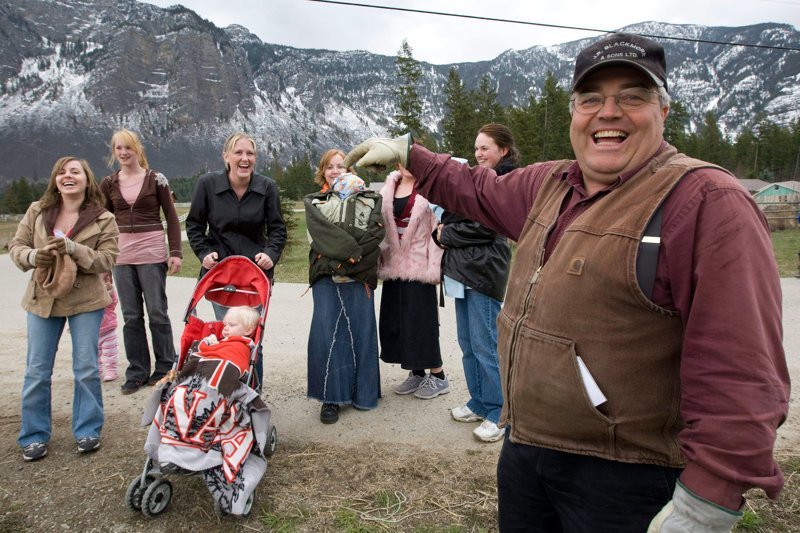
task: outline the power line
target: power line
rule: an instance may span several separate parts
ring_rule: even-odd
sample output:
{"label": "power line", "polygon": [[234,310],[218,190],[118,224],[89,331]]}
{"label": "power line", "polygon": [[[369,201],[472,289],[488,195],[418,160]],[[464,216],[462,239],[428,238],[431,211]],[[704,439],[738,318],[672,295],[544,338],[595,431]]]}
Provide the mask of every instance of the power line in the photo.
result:
{"label": "power line", "polygon": [[[508,19],[426,10],[391,6],[387,6],[335,0],[308,0],[319,3],[368,8],[383,10],[422,14],[494,22],[525,25],[559,29],[563,29],[612,34],[620,32],[611,30],[563,25]],[[638,34],[649,38],[696,43],[778,50],[783,51],[800,51],[799,47],[787,47],[749,43],[739,43],[682,37],[648,34]]]}

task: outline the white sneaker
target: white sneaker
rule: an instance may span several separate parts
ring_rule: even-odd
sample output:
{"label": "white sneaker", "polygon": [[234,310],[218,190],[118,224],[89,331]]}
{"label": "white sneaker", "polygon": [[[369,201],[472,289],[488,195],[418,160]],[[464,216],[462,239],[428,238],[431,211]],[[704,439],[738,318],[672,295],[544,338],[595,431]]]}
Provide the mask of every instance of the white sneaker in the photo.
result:
{"label": "white sneaker", "polygon": [[482,424],[473,431],[474,436],[478,439],[485,442],[495,442],[499,440],[504,436],[505,428],[500,428],[494,423],[489,420],[484,420]]}
{"label": "white sneaker", "polygon": [[451,409],[451,415],[456,421],[468,423],[474,422],[478,422],[482,420],[482,418],[476,414],[466,405],[461,405]]}

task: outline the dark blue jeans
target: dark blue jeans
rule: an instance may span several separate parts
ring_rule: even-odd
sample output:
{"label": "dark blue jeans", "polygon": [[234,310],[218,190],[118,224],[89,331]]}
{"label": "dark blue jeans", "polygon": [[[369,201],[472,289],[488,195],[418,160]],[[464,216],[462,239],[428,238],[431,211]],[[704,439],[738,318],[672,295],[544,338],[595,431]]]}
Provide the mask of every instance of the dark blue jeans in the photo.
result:
{"label": "dark blue jeans", "polygon": [[654,465],[624,463],[521,444],[512,443],[509,439],[509,430],[506,435],[497,466],[499,528],[501,532],[519,531],[549,533],[644,533],[652,519],[670,499],[681,469]]}
{"label": "dark blue jeans", "polygon": [[129,364],[126,373],[126,381],[145,381],[150,377],[151,363],[144,318],[144,311],[146,307],[155,360],[155,372],[164,373],[171,369],[176,358],[171,325],[168,315],[168,306],[165,288],[166,284],[167,262],[162,263],[137,265],[117,265],[112,269],[124,321],[123,330],[124,347]]}

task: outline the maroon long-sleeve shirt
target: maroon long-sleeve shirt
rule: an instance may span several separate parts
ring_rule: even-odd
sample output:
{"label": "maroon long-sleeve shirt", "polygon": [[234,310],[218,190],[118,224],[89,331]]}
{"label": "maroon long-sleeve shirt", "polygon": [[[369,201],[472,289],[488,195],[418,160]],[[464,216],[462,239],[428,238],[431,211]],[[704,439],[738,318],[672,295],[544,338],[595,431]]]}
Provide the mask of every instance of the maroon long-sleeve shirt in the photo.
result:
{"label": "maroon long-sleeve shirt", "polygon": [[[657,305],[679,312],[685,329],[681,357],[681,415],[687,427],[678,436],[686,464],[680,480],[695,494],[733,510],[741,506],[741,494],[750,487],[762,487],[769,497],[776,498],[784,478],[772,455],[777,428],[787,416],[790,385],[782,342],[781,288],[768,228],[752,198],[731,176],[718,169],[698,169],[685,176],[663,203],[661,244],[652,299]],[[543,179],[565,179],[573,189],[546,244],[545,259],[552,253],[565,229],[600,197],[619,186],[640,169],[619,177],[616,183],[588,197],[579,166],[575,162],[563,176],[550,177],[553,164],[539,164],[521,168],[499,177],[491,170],[451,162],[448,155],[436,155],[415,144],[410,153],[409,170],[417,178],[419,192],[437,204],[479,222],[517,241]],[[669,145],[662,143],[659,153]]]}

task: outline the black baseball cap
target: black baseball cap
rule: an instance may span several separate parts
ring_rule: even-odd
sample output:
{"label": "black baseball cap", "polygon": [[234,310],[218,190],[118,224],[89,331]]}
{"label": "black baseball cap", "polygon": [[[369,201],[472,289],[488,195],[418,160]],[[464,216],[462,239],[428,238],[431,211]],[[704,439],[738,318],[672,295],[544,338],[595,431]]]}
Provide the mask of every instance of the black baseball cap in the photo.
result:
{"label": "black baseball cap", "polygon": [[599,68],[612,65],[627,65],[637,68],[649,75],[658,86],[667,89],[665,52],[662,46],[656,42],[638,35],[623,33],[614,33],[594,43],[580,51],[576,59],[572,90],[590,73]]}

